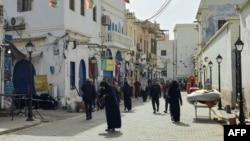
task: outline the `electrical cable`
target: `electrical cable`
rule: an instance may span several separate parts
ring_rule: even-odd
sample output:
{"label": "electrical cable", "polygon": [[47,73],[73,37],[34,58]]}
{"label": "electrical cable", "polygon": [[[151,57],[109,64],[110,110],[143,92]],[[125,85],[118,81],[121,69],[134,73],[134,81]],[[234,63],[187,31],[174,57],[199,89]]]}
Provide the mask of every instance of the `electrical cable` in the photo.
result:
{"label": "electrical cable", "polygon": [[168,7],[166,6],[170,6],[168,5],[173,1],[171,0],[166,0],[159,10],[152,16],[146,20],[150,20],[154,18],[160,16],[158,15],[162,14],[162,12]]}

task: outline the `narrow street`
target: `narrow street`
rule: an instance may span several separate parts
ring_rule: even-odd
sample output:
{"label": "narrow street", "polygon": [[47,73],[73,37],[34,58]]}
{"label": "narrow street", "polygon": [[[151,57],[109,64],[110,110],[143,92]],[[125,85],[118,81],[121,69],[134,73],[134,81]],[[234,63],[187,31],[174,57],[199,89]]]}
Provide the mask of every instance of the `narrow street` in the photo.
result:
{"label": "narrow street", "polygon": [[133,100],[133,106],[132,111],[126,113],[123,109],[123,105],[121,105],[122,124],[122,128],[115,131],[117,132],[111,133],[105,132],[106,127],[105,110],[98,111],[93,113],[93,119],[89,120],[85,120],[85,114],[64,120],[60,120],[47,123],[43,123],[37,126],[23,130],[0,136],[0,140],[7,141],[56,141],[101,141],[105,140],[126,141],[223,141],[223,126],[217,122],[208,118],[208,108],[202,108],[198,109],[198,119],[195,119],[195,110],[193,106],[187,102],[186,97],[187,93],[182,91],[183,105],[181,108],[181,123],[174,123],[171,121],[169,113],[164,113],[164,99],[161,97],[160,104],[160,109],[159,113],[153,114],[151,101],[144,102],[140,99]]}

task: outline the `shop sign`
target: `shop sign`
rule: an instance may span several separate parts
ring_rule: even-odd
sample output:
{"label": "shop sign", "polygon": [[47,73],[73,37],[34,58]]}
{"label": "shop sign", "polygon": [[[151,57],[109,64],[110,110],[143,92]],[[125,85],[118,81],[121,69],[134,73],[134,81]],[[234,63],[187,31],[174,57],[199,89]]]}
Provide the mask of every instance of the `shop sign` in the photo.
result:
{"label": "shop sign", "polygon": [[102,62],[102,70],[109,71],[113,71],[114,69],[114,61],[109,59],[103,59]]}

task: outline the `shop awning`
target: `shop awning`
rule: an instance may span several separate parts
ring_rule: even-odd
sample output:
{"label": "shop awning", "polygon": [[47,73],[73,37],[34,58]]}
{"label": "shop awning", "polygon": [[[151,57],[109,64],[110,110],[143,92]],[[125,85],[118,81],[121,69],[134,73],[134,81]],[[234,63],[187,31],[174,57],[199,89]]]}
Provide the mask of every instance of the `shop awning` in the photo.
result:
{"label": "shop awning", "polygon": [[25,58],[26,56],[26,55],[22,53],[22,52],[17,49],[17,48],[11,41],[5,40],[5,42],[9,44],[9,46],[5,46],[5,50],[11,49],[9,50],[11,50],[11,54],[13,58],[17,60],[21,60]]}

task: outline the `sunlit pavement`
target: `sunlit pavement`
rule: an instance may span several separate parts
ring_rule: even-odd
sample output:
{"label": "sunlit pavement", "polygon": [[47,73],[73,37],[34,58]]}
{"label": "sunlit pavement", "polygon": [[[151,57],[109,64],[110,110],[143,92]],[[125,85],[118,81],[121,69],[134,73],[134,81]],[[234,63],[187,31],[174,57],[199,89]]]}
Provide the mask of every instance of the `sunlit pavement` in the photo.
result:
{"label": "sunlit pavement", "polygon": [[183,101],[183,105],[181,108],[181,121],[177,123],[172,122],[169,113],[164,113],[164,99],[161,97],[160,104],[160,111],[154,115],[152,108],[151,101],[143,102],[141,98],[133,99],[133,106],[132,111],[127,112],[123,110],[123,104],[121,104],[122,125],[122,129],[116,129],[116,132],[105,132],[106,126],[105,111],[103,110],[94,112],[92,120],[86,120],[85,113],[79,113],[74,116],[59,121],[55,120],[52,122],[44,122],[31,128],[28,128],[7,134],[0,135],[0,140],[9,141],[16,141],[17,139],[20,141],[81,141],[104,141],[102,140],[131,141],[223,141],[223,126],[219,123],[213,120],[209,119],[208,108],[198,108],[198,117],[196,120],[194,106],[190,104],[186,101],[186,97],[187,93],[183,91],[182,95]]}

